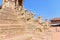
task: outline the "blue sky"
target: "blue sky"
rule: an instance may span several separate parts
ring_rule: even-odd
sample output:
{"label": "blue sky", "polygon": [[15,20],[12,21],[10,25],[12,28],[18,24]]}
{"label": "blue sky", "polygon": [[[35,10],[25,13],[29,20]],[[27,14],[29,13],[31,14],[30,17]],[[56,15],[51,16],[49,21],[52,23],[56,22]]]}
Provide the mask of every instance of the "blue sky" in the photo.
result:
{"label": "blue sky", "polygon": [[[44,19],[49,19],[49,20],[53,18],[60,17],[60,0],[25,0],[24,2],[25,8],[29,10],[34,12],[36,15],[36,17],[41,16],[43,16]],[[2,0],[0,0],[0,6],[2,4]]]}

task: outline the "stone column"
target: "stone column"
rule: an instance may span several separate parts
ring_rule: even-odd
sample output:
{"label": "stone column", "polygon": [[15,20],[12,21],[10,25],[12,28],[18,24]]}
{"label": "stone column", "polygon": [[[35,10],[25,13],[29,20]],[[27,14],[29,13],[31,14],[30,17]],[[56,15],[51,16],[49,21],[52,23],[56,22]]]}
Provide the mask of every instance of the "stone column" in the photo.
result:
{"label": "stone column", "polygon": [[18,4],[18,0],[16,2],[16,7]]}
{"label": "stone column", "polygon": [[22,0],[22,7],[24,7],[24,0]]}

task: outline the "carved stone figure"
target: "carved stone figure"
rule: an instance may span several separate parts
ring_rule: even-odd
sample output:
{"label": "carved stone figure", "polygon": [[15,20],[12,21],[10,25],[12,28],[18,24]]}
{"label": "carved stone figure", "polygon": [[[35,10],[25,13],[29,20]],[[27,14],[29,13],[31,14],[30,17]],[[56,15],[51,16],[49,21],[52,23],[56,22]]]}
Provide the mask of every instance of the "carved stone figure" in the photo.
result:
{"label": "carved stone figure", "polygon": [[50,24],[48,20],[46,18],[44,25],[44,30],[45,32],[50,31]]}
{"label": "carved stone figure", "polygon": [[31,22],[35,20],[34,17],[34,15],[31,11],[28,15],[28,16],[27,20]]}
{"label": "carved stone figure", "polygon": [[39,24],[40,23],[42,23],[42,16],[38,17]]}

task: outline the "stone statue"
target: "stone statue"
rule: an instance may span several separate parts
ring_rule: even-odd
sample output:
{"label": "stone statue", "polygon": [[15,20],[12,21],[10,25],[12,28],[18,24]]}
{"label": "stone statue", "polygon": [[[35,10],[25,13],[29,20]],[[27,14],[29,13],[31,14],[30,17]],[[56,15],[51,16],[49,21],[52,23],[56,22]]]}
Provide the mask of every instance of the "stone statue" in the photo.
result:
{"label": "stone statue", "polygon": [[38,22],[41,23],[42,23],[42,16],[38,17]]}
{"label": "stone statue", "polygon": [[50,28],[50,24],[48,20],[46,18],[44,25],[44,31],[47,31],[45,32],[50,31],[49,28]]}
{"label": "stone statue", "polygon": [[31,21],[30,22],[34,21],[34,15],[31,11],[27,16],[28,16],[27,19],[27,21]]}

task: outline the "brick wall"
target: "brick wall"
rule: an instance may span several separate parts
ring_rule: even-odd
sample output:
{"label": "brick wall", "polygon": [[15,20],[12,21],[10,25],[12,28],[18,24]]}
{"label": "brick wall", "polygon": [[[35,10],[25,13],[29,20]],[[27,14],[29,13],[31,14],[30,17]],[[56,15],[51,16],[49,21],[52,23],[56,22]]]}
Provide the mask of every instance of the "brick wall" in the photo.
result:
{"label": "brick wall", "polygon": [[52,40],[60,40],[60,27],[51,27],[51,32],[52,30],[51,34],[52,32]]}

